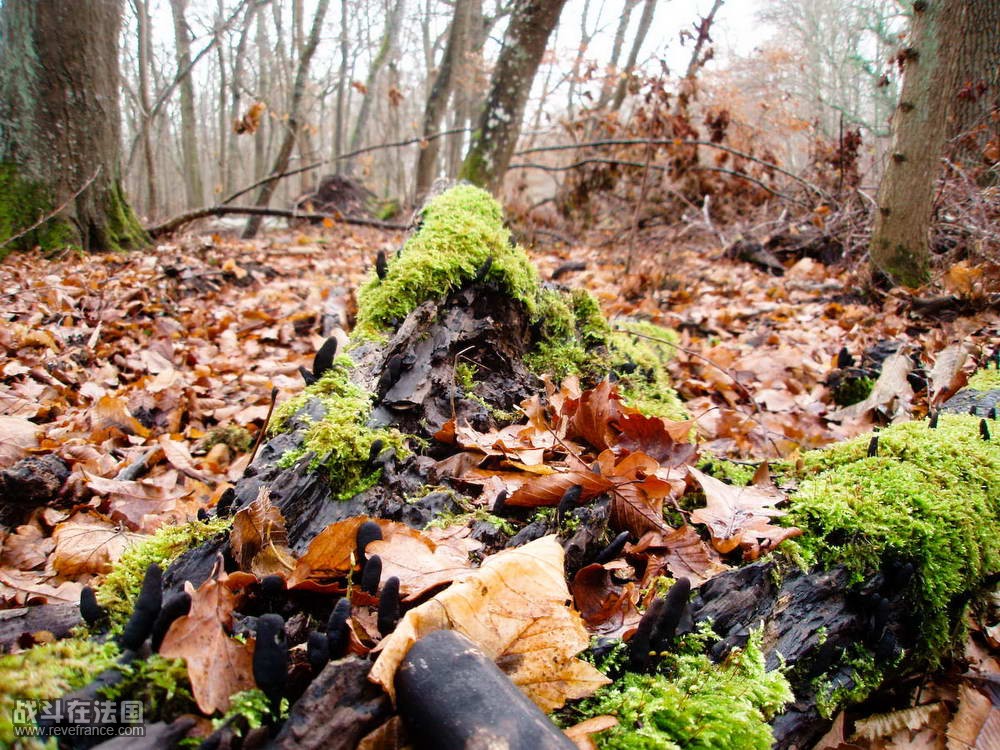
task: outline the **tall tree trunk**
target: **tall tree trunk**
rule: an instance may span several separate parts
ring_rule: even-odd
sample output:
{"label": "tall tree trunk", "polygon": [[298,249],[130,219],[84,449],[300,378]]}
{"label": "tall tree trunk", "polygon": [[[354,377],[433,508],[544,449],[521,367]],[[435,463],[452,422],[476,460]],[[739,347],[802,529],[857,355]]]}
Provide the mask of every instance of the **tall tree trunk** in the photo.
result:
{"label": "tall tree trunk", "polygon": [[[287,167],[296,142],[300,126],[301,106],[307,84],[311,62],[319,42],[320,33],[330,0],[318,0],[312,26],[300,58],[295,78],[285,135],[271,170],[271,174],[281,174]],[[267,207],[280,180],[272,180],[261,187],[255,206]],[[253,238],[258,233],[262,217],[254,216],[249,219],[242,235],[244,239]]]}
{"label": "tall tree trunk", "polygon": [[[118,47],[122,8],[121,0],[6,0],[0,7],[0,156],[0,241],[15,247],[41,246],[52,250],[74,244],[88,250],[111,250],[144,246],[149,240],[126,200],[120,178],[120,120]],[[33,228],[34,224],[59,207],[57,215]]]}
{"label": "tall tree trunk", "polygon": [[[377,94],[378,76],[395,49],[402,21],[402,17],[406,0],[394,0],[388,13],[379,49],[370,66],[365,83],[365,90],[350,140],[349,151],[355,151],[361,147],[363,135],[367,129],[373,103]],[[354,163],[353,159],[344,163],[344,169],[348,174],[353,171]]]}
{"label": "tall tree trunk", "polygon": [[156,178],[156,166],[154,157],[149,119],[151,115],[151,104],[149,86],[150,50],[151,28],[150,22],[148,0],[133,0],[137,21],[137,36],[139,105],[141,110],[139,128],[146,176],[147,198],[146,214],[151,219],[156,216],[159,209]]}
{"label": "tall tree trunk", "polygon": [[[337,90],[335,118],[334,149],[334,159],[340,157],[344,152],[344,135],[346,128],[346,101],[348,81],[349,52],[348,39],[348,0],[341,0],[341,25],[339,41],[341,57]],[[343,165],[337,160],[335,172],[340,173],[343,169]]]}
{"label": "tall tree trunk", "polygon": [[[182,168],[185,187],[185,194],[188,207],[199,207],[204,205],[204,196],[197,138],[198,122],[196,115],[193,81],[191,75],[183,75],[179,82],[180,98],[182,160]],[[190,70],[191,65],[191,35],[185,17],[187,0],[170,0],[174,26],[177,64],[178,71]]]}
{"label": "tall tree trunk", "polygon": [[[450,28],[446,46],[438,72],[425,104],[422,131],[425,138],[437,132],[440,128],[454,83],[456,70],[460,63],[459,59],[465,51],[472,2],[468,0],[456,0],[454,14]],[[440,144],[438,139],[428,141],[420,150],[417,163],[415,197],[418,204],[422,201],[437,174],[438,158]]]}
{"label": "tall tree trunk", "polygon": [[626,0],[624,7],[620,16],[618,26],[613,41],[612,50],[608,66],[608,72],[603,79],[600,95],[595,109],[603,109],[610,101],[613,93],[616,88],[615,83],[618,76],[618,66],[624,44],[625,37],[631,18],[632,12],[640,0]]}
{"label": "tall tree trunk", "polygon": [[[242,117],[241,106],[243,75],[247,46],[255,15],[262,4],[261,2],[251,2],[246,9],[237,46],[232,57],[232,70],[230,78],[230,95],[229,106],[230,120],[234,122]],[[240,160],[239,143],[236,137],[230,136],[228,143],[228,154],[226,160],[226,165],[223,194],[227,195],[235,188],[236,180],[236,167]]]}
{"label": "tall tree trunk", "polygon": [[[216,109],[217,119],[218,138],[216,162],[216,174],[213,183],[213,203],[217,202],[216,197],[221,194],[224,187],[228,151],[229,125],[227,115],[227,96],[229,87],[225,51],[223,45],[219,44],[217,48],[217,56],[219,67],[219,84]],[[217,0],[217,26],[220,30],[224,22],[224,0]]]}
{"label": "tall tree trunk", "polygon": [[940,171],[940,160],[949,132],[949,118],[955,115],[964,84],[963,77],[979,72],[985,78],[994,73],[989,68],[997,66],[996,19],[998,11],[995,3],[969,3],[962,0],[930,0],[914,13],[910,46],[904,54],[906,58],[901,99],[893,116],[893,140],[890,155],[877,197],[878,206],[870,247],[871,263],[898,283],[915,287],[930,279],[929,231],[933,213],[934,187]]}
{"label": "tall tree trunk", "polygon": [[638,58],[639,53],[652,23],[656,6],[656,0],[645,0],[639,23],[628,58],[625,69],[619,79],[609,108],[614,112],[620,109],[628,90],[628,85],[632,77]]}
{"label": "tall tree trunk", "polygon": [[[262,92],[270,90],[270,79],[267,29],[264,13],[257,18],[256,42],[258,57],[258,90]],[[263,122],[254,135],[254,171],[253,176],[255,180],[262,179],[265,175],[267,166],[266,161],[268,139],[271,129],[269,122]]]}
{"label": "tall tree trunk", "polygon": [[549,36],[556,25],[566,0],[517,0],[492,77],[488,97],[460,175],[474,184],[498,191],[517,142],[526,105],[535,75],[545,50]]}

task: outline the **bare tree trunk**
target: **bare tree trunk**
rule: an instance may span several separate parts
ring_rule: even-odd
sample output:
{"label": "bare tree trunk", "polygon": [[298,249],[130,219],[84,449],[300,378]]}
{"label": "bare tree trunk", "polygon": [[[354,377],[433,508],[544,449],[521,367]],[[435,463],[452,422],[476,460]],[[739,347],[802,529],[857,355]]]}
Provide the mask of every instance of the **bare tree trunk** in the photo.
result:
{"label": "bare tree trunk", "polygon": [[0,7],[0,166],[0,241],[11,246],[59,249],[74,245],[90,250],[106,251],[144,246],[149,240],[126,201],[120,178],[120,123],[118,47],[122,7],[120,0],[78,0],[68,3],[57,0],[6,0]]}
{"label": "bare tree trunk", "polygon": [[[446,46],[436,78],[426,101],[423,120],[423,134],[425,138],[439,130],[454,83],[456,69],[460,64],[459,59],[465,51],[471,7],[471,0],[456,0],[454,13]],[[440,146],[438,140],[432,140],[420,149],[416,170],[416,180],[415,197],[418,204],[426,194],[437,174],[437,163]]]}
{"label": "bare tree trunk", "polygon": [[711,28],[716,14],[723,4],[724,0],[715,0],[708,14],[695,24],[696,33],[695,42],[684,77],[681,82],[674,112],[687,117],[689,104],[697,97],[697,75],[699,71],[713,56],[713,51],[711,47],[705,48],[712,41],[710,36]]}
{"label": "bare tree trunk", "polygon": [[600,95],[595,109],[603,109],[610,101],[616,87],[614,83],[617,79],[619,62],[624,45],[624,41],[631,18],[632,12],[640,0],[626,0],[613,41],[612,50],[608,66],[608,72],[603,81]]}
{"label": "bare tree trunk", "polygon": [[961,0],[931,0],[914,13],[911,44],[907,52],[901,99],[893,116],[893,140],[890,157],[877,197],[878,207],[870,247],[871,263],[900,284],[917,287],[930,278],[929,232],[934,206],[934,186],[940,171],[940,160],[949,131],[949,117],[954,117],[964,83],[962,77],[979,71],[986,79],[997,64],[996,24],[997,10],[995,3],[968,3]]}
{"label": "bare tree trunk", "polygon": [[[392,54],[396,46],[406,0],[394,0],[392,7],[387,16],[380,46],[378,51],[370,66],[365,84],[366,88],[352,133],[349,146],[349,151],[355,151],[361,147],[363,135],[368,126],[372,105],[376,95],[378,78],[380,72]],[[344,168],[347,173],[352,173],[354,164],[353,158],[345,163]]]}
{"label": "bare tree trunk", "polygon": [[[271,174],[281,174],[287,167],[298,136],[301,105],[305,92],[311,62],[319,42],[320,33],[325,15],[329,6],[330,0],[318,0],[311,30],[300,58],[294,84],[285,135],[271,170]],[[259,207],[267,207],[279,181],[273,179],[262,186],[255,205]],[[244,239],[253,238],[259,229],[262,218],[258,215],[250,218],[242,235]]]}
{"label": "bare tree trunk", "polygon": [[[269,89],[270,78],[268,66],[269,58],[268,52],[269,48],[265,18],[262,13],[257,20],[256,41],[258,56],[258,81],[259,91],[265,91]],[[263,122],[254,135],[254,172],[253,176],[255,180],[262,179],[266,174],[267,139],[265,134],[270,132],[269,124]]]}
{"label": "bare tree trunk", "polygon": [[[219,84],[217,100],[217,118],[218,138],[216,162],[216,175],[213,181],[213,203],[223,191],[226,171],[226,164],[228,151],[227,146],[229,135],[229,129],[227,115],[227,97],[228,83],[226,59],[224,47],[220,43],[217,47],[217,56],[219,67]],[[224,0],[218,0],[217,7],[217,24],[220,29],[224,21]]]}
{"label": "bare tree trunk", "polygon": [[[247,44],[253,24],[255,14],[261,6],[261,2],[251,2],[248,6],[244,15],[241,33],[232,60],[232,71],[230,79],[230,96],[229,105],[230,121],[237,121],[241,116],[241,101]],[[235,188],[236,180],[236,167],[240,160],[239,145],[237,138],[229,136],[223,194],[229,194]]]}
{"label": "bare tree trunk", "polygon": [[610,109],[615,112],[620,109],[628,90],[628,85],[634,72],[639,53],[652,23],[656,6],[656,0],[645,0],[642,13],[625,68],[620,77],[610,104]]}
{"label": "bare tree trunk", "polygon": [[150,49],[150,37],[151,33],[148,0],[132,0],[137,20],[138,74],[139,104],[141,109],[139,126],[146,176],[147,200],[146,214],[152,220],[159,210],[156,180],[156,168],[151,137],[151,129],[149,121],[151,110],[149,85]]}
{"label": "bare tree trunk", "polygon": [[579,83],[581,66],[594,34],[588,33],[587,24],[590,7],[590,0],[584,0],[580,21],[580,43],[573,64],[569,79],[569,84],[567,96],[567,116],[571,121],[574,116],[576,90]]}
{"label": "bare tree trunk", "polygon": [[[348,13],[348,0],[341,0],[341,17],[340,46],[341,58],[337,94],[335,117],[334,152],[334,159],[344,154],[344,135],[346,128],[346,96],[348,81],[349,49],[347,31],[349,18]],[[336,172],[340,173],[344,169],[339,160],[336,164]]]}
{"label": "bare tree trunk", "polygon": [[517,0],[499,57],[491,79],[490,91],[469,151],[464,162],[460,176],[475,184],[498,191],[517,142],[530,90],[549,38],[559,19],[565,0]]}
{"label": "bare tree trunk", "polygon": [[[180,98],[182,159],[182,167],[187,205],[197,207],[204,204],[204,196],[197,138],[198,122],[196,116],[193,82],[190,75],[183,75],[179,82]],[[191,34],[184,16],[188,0],[170,0],[175,36],[177,66],[179,72],[187,70],[191,67]]]}

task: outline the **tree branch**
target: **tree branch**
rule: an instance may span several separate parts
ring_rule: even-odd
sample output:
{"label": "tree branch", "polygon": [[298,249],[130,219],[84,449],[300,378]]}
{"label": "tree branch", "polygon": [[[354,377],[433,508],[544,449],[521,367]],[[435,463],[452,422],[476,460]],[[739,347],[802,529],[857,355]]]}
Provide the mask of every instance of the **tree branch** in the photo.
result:
{"label": "tree branch", "polygon": [[249,206],[232,206],[219,205],[186,212],[157,225],[145,228],[152,238],[157,238],[174,233],[183,226],[196,220],[212,216],[236,215],[269,216],[308,220],[330,219],[336,222],[354,225],[366,226],[395,231],[405,231],[411,227],[407,224],[400,224],[361,217],[354,217],[331,213],[305,213],[292,210]]}

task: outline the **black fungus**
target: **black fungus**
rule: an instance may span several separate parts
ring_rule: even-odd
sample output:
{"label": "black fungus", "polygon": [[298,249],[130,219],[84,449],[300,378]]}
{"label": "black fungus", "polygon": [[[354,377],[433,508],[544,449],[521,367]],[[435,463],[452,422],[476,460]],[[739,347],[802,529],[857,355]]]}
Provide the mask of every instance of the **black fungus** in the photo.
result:
{"label": "black fungus", "polygon": [[874,457],[878,455],[879,435],[875,433],[870,439],[867,451],[867,457]]}
{"label": "black fungus", "polygon": [[147,568],[136,604],[134,612],[124,626],[120,639],[121,645],[126,649],[135,651],[140,648],[152,631],[155,622],[160,612],[162,601],[162,569],[154,563]]}
{"label": "black fungus", "polygon": [[332,368],[338,347],[338,342],[335,336],[330,336],[324,342],[320,348],[315,354],[313,362],[312,376],[316,381],[323,376],[326,372]]}
{"label": "black fungus", "polygon": [[351,616],[351,603],[346,597],[339,600],[335,606],[328,620],[326,634],[328,643],[329,659],[339,659],[345,654],[349,643],[349,627],[348,622]]}
{"label": "black fungus", "polygon": [[624,547],[628,541],[629,535],[627,531],[623,531],[606,547],[599,552],[594,561],[599,564],[605,564],[615,559],[621,554]]}
{"label": "black fungus", "polygon": [[379,555],[372,555],[367,561],[362,571],[360,586],[362,590],[374,596],[377,594],[382,571],[382,563]]}
{"label": "black fungus", "polygon": [[381,529],[377,523],[373,521],[366,521],[360,525],[356,533],[356,562],[363,570],[367,561],[365,550],[366,546],[371,542],[380,540],[383,538]]}
{"label": "black fungus", "polygon": [[330,659],[329,643],[326,634],[318,631],[314,631],[309,633],[307,641],[307,658],[314,675],[322,671]]}
{"label": "black fungus", "polygon": [[566,514],[573,508],[577,506],[582,490],[582,485],[571,485],[564,493],[557,507],[557,525],[562,528]]}
{"label": "black fungus", "polygon": [[387,260],[385,252],[382,249],[377,252],[375,265],[376,273],[380,280],[384,280],[387,275]]}
{"label": "black fungus", "polygon": [[96,629],[102,628],[107,623],[107,612],[97,602],[94,589],[89,586],[84,586],[81,591],[79,608],[81,616],[89,628]]}
{"label": "black fungus", "polygon": [[154,653],[158,652],[165,636],[173,622],[182,616],[190,614],[191,598],[187,592],[178,592],[168,598],[163,604],[151,630],[151,649]]}
{"label": "black fungus", "polygon": [[258,687],[270,701],[273,716],[277,716],[287,680],[289,658],[283,618],[276,614],[267,614],[257,618],[257,627],[253,658],[253,676]]}
{"label": "black fungus", "polygon": [[380,596],[377,615],[377,625],[379,633],[384,637],[394,630],[400,618],[400,582],[398,577],[392,576],[385,582]]}

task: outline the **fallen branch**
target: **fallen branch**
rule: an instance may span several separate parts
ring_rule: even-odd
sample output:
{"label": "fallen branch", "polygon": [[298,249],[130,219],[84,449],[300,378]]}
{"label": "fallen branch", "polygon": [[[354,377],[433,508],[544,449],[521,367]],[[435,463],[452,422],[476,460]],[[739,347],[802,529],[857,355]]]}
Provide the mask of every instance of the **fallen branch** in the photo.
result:
{"label": "fallen branch", "polygon": [[185,225],[199,219],[211,216],[238,215],[249,215],[268,216],[307,220],[318,220],[329,219],[341,223],[398,231],[409,230],[409,225],[330,213],[305,213],[292,210],[258,207],[217,205],[184,213],[160,224],[145,228],[152,238],[157,238],[172,234]]}

